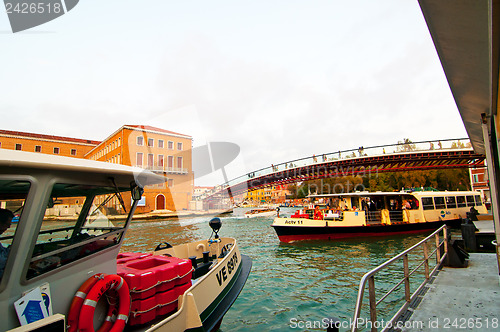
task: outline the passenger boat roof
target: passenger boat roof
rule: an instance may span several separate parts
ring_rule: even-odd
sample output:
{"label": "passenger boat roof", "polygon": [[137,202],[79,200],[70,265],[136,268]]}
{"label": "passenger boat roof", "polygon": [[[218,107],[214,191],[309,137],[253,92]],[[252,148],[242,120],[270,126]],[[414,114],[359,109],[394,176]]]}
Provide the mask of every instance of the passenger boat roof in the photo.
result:
{"label": "passenger boat roof", "polygon": [[314,194],[306,196],[310,198],[333,197],[355,197],[378,196],[390,196],[413,195],[441,195],[448,194],[450,195],[458,193],[463,194],[477,194],[477,192],[469,191],[410,191],[388,192],[384,192],[380,191],[374,192],[365,191],[361,192],[342,193],[328,194]]}
{"label": "passenger boat roof", "polygon": [[9,150],[0,148],[0,168],[8,167],[24,173],[24,169],[37,170],[53,173],[62,172],[62,171],[83,174],[106,175],[114,178],[118,186],[129,186],[131,180],[135,180],[138,185],[142,187],[148,185],[156,184],[165,182],[166,178],[144,169],[117,164],[95,161],[91,160],[68,157],[21,151]]}

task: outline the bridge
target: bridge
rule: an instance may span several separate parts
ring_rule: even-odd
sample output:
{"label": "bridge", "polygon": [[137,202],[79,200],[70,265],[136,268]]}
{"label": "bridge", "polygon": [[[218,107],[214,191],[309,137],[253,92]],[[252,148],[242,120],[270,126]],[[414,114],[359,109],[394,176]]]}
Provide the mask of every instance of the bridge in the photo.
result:
{"label": "bridge", "polygon": [[271,186],[288,184],[317,179],[356,175],[369,176],[373,174],[388,172],[440,169],[461,168],[468,168],[477,166],[484,160],[485,156],[474,152],[468,137],[459,139],[452,139],[416,142],[400,142],[396,144],[368,147],[339,151],[307,157],[277,164],[248,173],[215,187],[210,191],[199,197],[198,200],[218,200],[240,194],[249,191]]}

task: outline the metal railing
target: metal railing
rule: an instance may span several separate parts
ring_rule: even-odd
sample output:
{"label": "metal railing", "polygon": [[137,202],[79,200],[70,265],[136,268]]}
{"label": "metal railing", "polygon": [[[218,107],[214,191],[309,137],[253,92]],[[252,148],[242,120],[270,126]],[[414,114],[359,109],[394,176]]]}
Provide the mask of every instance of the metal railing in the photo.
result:
{"label": "metal railing", "polygon": [[[370,319],[371,323],[371,331],[378,331],[377,316],[377,306],[393,292],[404,284],[404,296],[405,302],[402,306],[383,327],[382,331],[389,329],[393,324],[395,319],[408,308],[410,304],[416,297],[429,280],[436,272],[447,257],[448,253],[448,234],[446,224],[438,229],[427,237],[410,248],[406,250],[367,273],[361,279],[353,318],[353,322],[351,331],[354,332],[358,331],[358,322],[364,321],[360,319],[361,309],[366,284],[368,283]],[[403,261],[403,269],[404,277],[378,300],[376,299],[375,282],[375,274],[402,259]],[[416,290],[412,294],[410,289],[410,277],[424,265],[424,270],[425,279]],[[410,271],[408,255],[414,252],[420,248],[423,248],[423,259],[414,269]],[[429,262],[434,254],[436,257],[436,265],[430,272]],[[434,238],[436,247],[433,251],[429,253],[429,242]],[[440,231],[444,232],[442,242],[440,239]],[[445,248],[442,256],[441,254],[441,247]]]}

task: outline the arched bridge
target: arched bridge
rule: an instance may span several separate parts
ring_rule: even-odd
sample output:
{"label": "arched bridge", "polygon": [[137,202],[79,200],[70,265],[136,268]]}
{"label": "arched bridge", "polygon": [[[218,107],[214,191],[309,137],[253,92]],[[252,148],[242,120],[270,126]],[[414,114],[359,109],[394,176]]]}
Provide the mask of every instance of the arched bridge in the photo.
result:
{"label": "arched bridge", "polygon": [[370,147],[360,147],[355,149],[333,152],[327,154],[315,155],[270,166],[241,176],[216,187],[198,199],[212,199],[231,196],[244,192],[274,185],[279,185],[309,180],[342,176],[369,175],[384,172],[390,172],[420,170],[472,167],[476,166],[484,160],[486,156],[475,153],[468,138],[463,139],[453,139],[417,142],[410,142]]}

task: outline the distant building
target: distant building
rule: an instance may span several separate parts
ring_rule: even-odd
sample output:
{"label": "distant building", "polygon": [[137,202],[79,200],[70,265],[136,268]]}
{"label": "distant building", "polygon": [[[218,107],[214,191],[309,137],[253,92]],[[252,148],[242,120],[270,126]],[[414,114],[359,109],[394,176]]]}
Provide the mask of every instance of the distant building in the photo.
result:
{"label": "distant building", "polygon": [[[124,125],[102,141],[97,141],[14,131],[0,130],[0,148],[26,151],[89,159],[137,167],[147,169],[153,172],[164,175],[167,179],[166,183],[154,186],[146,186],[143,198],[139,203],[136,211],[140,213],[150,212],[156,210],[178,210],[187,209],[192,198],[194,178],[192,168],[192,138],[193,137],[150,126]],[[128,209],[131,203],[130,196],[124,196],[125,205]],[[109,203],[118,209],[118,200],[114,200]]]}
{"label": "distant building", "polygon": [[194,199],[199,196],[200,196],[209,191],[213,189],[215,187],[211,186],[194,186],[193,199]]}
{"label": "distant building", "polygon": [[101,142],[91,140],[72,138],[59,136],[39,134],[5,130],[0,130],[0,148],[56,155],[80,158],[84,158],[85,154]]}
{"label": "distant building", "polygon": [[249,203],[256,204],[265,203],[280,204],[286,201],[287,197],[290,193],[287,189],[287,185],[278,185],[276,186],[272,186],[261,189],[253,190],[248,192],[245,200]]}
{"label": "distant building", "polygon": [[486,160],[483,160],[478,166],[469,169],[470,177],[471,184],[472,190],[480,191],[485,202],[491,202],[491,198],[489,185],[487,169]]}

